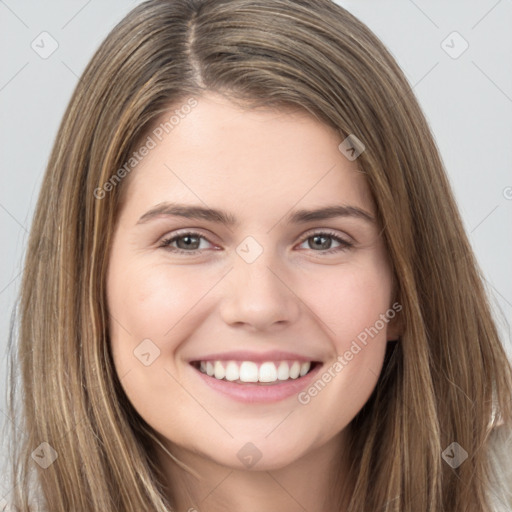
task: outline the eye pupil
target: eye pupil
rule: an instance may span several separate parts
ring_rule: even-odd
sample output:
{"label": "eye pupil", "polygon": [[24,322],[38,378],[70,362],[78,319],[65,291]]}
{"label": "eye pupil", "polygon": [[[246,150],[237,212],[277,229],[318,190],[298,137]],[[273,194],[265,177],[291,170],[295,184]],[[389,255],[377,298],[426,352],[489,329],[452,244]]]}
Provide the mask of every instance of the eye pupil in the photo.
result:
{"label": "eye pupil", "polygon": [[[194,249],[198,248],[199,242],[199,237],[194,235],[186,235],[179,237],[177,240],[177,244],[179,248],[190,249],[193,244],[193,248]],[[180,247],[180,242],[184,241],[183,242],[185,243]]]}
{"label": "eye pupil", "polygon": [[[326,249],[330,248],[331,242],[330,236],[320,235],[314,235],[314,236],[310,238],[314,240],[314,244],[320,244],[313,247],[310,245],[311,248],[315,248]],[[324,242],[321,241],[323,238]]]}

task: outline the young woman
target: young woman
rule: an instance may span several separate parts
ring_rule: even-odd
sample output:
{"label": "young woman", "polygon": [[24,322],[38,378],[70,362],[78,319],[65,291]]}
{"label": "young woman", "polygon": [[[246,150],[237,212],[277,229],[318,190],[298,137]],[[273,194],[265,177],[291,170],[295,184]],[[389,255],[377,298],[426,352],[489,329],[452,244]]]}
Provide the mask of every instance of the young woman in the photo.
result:
{"label": "young woman", "polygon": [[279,511],[486,512],[511,509],[512,504],[503,474],[512,418],[512,371],[493,322],[481,278],[429,128],[400,68],[373,33],[344,9],[326,0],[151,0],[135,8],[108,36],[83,74],[64,117],[45,176],[32,227],[22,285],[12,391],[19,391],[26,438],[14,442],[13,489],[10,499],[16,510],[31,511],[38,498],[42,511]]}

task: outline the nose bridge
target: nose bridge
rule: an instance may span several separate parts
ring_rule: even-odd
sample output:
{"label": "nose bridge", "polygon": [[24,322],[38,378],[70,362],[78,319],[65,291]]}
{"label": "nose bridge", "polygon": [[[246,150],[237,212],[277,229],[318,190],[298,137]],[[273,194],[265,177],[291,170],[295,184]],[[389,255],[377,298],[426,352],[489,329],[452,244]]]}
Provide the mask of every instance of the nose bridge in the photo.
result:
{"label": "nose bridge", "polygon": [[253,237],[247,237],[237,246],[232,270],[229,274],[221,313],[225,322],[231,324],[239,323],[250,324],[258,328],[263,328],[278,323],[294,322],[299,312],[298,299],[285,283],[285,276],[281,276],[283,267],[280,263],[273,247],[268,246],[268,238],[265,246]]}
{"label": "nose bridge", "polygon": [[237,248],[236,252],[238,256],[234,262],[232,281],[238,292],[251,295],[253,300],[265,299],[268,304],[277,299],[283,292],[283,283],[277,278],[276,274],[281,266],[277,258],[274,248],[269,246],[267,242],[264,247],[252,237],[247,237]]}

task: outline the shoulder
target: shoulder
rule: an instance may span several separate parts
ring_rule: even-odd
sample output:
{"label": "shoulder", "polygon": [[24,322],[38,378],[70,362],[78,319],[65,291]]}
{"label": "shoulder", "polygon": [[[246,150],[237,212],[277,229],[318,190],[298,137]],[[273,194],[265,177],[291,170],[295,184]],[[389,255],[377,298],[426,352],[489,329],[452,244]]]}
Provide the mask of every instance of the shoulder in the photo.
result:
{"label": "shoulder", "polygon": [[489,493],[490,499],[493,505],[493,512],[510,512],[512,509],[512,428],[502,424],[491,431],[489,442],[489,455],[491,466],[491,485],[489,489]]}

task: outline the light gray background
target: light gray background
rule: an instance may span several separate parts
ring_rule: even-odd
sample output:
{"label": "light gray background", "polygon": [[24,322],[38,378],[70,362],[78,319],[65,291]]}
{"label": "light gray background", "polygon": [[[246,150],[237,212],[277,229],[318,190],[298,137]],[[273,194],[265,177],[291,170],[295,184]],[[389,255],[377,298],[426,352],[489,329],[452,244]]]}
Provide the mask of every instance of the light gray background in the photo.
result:
{"label": "light gray background", "polygon": [[[369,25],[388,47],[404,70],[427,116],[444,160],[472,244],[485,276],[507,350],[512,354],[509,322],[512,317],[512,33],[512,0],[414,0],[346,0],[338,2]],[[0,71],[0,130],[1,158],[0,217],[0,394],[0,421],[7,421],[5,402],[6,350],[11,311],[19,287],[21,266],[28,231],[46,163],[65,107],[82,71],[99,44],[118,21],[140,1],[56,0],[42,2],[23,0],[0,0],[0,45],[2,52]],[[46,59],[41,58],[30,46],[44,30],[58,42],[58,49]],[[0,483],[0,502],[9,489]],[[456,59],[464,44],[463,38],[470,47]]]}

